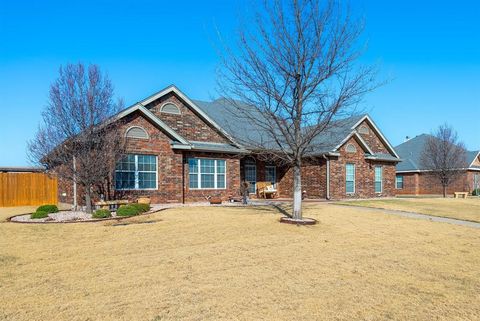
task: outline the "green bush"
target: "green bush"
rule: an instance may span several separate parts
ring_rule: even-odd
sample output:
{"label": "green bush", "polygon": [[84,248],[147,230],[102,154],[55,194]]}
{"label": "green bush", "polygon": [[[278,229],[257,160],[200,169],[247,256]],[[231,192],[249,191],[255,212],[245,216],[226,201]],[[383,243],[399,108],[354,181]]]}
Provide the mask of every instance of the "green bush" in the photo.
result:
{"label": "green bush", "polygon": [[108,218],[112,216],[110,211],[106,209],[98,209],[100,210],[96,210],[92,215],[92,218],[100,218],[98,219],[104,218]]}
{"label": "green bush", "polygon": [[143,213],[149,211],[150,209],[150,205],[148,204],[137,203],[129,204],[129,206],[131,206],[135,208],[140,212],[138,213]]}
{"label": "green bush", "polygon": [[473,189],[472,195],[475,196],[480,196],[480,189],[475,189],[474,191]]}
{"label": "green bush", "polygon": [[55,205],[43,205],[39,207],[38,207],[36,211],[36,212],[43,211],[41,212],[51,213],[55,213],[59,211],[57,206]]}
{"label": "green bush", "polygon": [[140,212],[138,209],[130,205],[123,205],[119,207],[116,212],[117,216],[134,216],[139,214]]}
{"label": "green bush", "polygon": [[48,217],[48,215],[49,213],[45,211],[37,210],[37,211],[31,214],[31,219],[39,219]]}

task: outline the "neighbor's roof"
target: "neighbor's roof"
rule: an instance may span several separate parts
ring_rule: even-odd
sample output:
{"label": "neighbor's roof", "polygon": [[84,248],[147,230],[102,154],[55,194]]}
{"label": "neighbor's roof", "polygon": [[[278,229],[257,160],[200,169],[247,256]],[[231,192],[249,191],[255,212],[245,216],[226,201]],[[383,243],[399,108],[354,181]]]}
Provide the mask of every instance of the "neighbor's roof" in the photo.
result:
{"label": "neighbor's roof", "polygon": [[[397,172],[412,172],[424,170],[426,168],[422,168],[420,160],[425,145],[428,139],[433,136],[426,134],[421,134],[395,147],[395,149],[403,161],[397,164],[396,168]],[[479,152],[477,151],[467,151],[467,163],[472,164]],[[473,165],[472,168],[476,168]]]}

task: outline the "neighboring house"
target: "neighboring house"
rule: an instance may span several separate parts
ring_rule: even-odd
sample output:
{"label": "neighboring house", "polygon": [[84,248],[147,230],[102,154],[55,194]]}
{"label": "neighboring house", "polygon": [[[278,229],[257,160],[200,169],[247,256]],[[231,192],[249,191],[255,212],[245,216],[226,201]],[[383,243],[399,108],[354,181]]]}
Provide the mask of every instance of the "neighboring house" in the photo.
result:
{"label": "neighboring house", "polygon": [[[443,188],[436,178],[429,174],[430,172],[421,166],[421,156],[427,141],[431,136],[427,134],[422,134],[403,143],[395,147],[395,149],[402,160],[396,167],[396,194],[407,194],[411,195],[430,194],[443,194]],[[480,151],[467,151],[467,160],[468,168],[462,169],[462,173],[448,188],[447,193],[460,192],[471,192],[475,189],[480,187]]]}
{"label": "neighboring house", "polygon": [[[233,107],[223,98],[212,102],[193,101],[173,85],[139,102],[116,115],[116,119],[122,119],[123,130],[127,138],[127,155],[116,166],[114,183],[116,197],[150,196],[153,203],[202,201],[209,196],[218,196],[224,200],[239,194],[241,180],[249,181],[251,193],[256,193],[256,182],[272,182],[276,187],[279,197],[292,197],[293,176],[291,169],[256,157],[251,147],[238,143],[254,131],[247,129],[250,124],[243,123],[226,110]],[[302,185],[307,198],[328,199],[379,197],[395,195],[395,166],[400,160],[394,149],[368,115],[362,115],[336,121],[332,129],[320,136],[317,143],[322,148],[312,153],[303,167]]]}

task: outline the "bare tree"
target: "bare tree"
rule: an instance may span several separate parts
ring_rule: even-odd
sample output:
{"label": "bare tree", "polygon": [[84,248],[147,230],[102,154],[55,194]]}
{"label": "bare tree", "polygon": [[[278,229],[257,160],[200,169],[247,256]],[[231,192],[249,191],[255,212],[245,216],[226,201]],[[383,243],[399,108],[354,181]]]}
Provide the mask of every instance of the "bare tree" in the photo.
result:
{"label": "bare tree", "polygon": [[420,162],[423,167],[431,172],[429,173],[436,178],[443,188],[443,197],[447,197],[447,190],[448,186],[464,173],[465,169],[468,167],[466,155],[466,150],[464,144],[458,140],[457,132],[450,126],[445,124],[438,127],[438,128],[427,140],[421,155]]}
{"label": "bare tree", "polygon": [[371,66],[357,66],[357,61],[363,51],[356,46],[363,27],[362,23],[351,19],[347,10],[334,0],[327,1],[315,0],[273,0],[264,2],[264,6],[255,16],[254,21],[249,22],[248,27],[241,28],[237,44],[232,47],[225,45],[218,84],[222,93],[230,103],[236,107],[234,112],[238,120],[236,126],[241,123],[248,124],[237,139],[250,146],[260,155],[265,155],[292,168],[294,177],[294,194],[293,219],[302,220],[302,187],[301,167],[305,159],[321,150],[322,134],[332,126],[334,120],[352,113],[365,94],[377,86],[374,81],[375,69]]}
{"label": "bare tree", "polygon": [[96,186],[102,186],[110,179],[116,161],[123,152],[124,144],[123,136],[118,132],[119,122],[106,121],[117,112],[121,104],[113,102],[113,87],[108,77],[102,74],[98,66],[94,65],[85,66],[80,64],[69,64],[59,69],[59,77],[51,86],[48,104],[42,114],[42,122],[36,135],[29,143],[28,149],[30,160],[45,167],[49,170],[54,172],[61,178],[82,186],[85,193],[86,210],[90,213],[92,194]]}

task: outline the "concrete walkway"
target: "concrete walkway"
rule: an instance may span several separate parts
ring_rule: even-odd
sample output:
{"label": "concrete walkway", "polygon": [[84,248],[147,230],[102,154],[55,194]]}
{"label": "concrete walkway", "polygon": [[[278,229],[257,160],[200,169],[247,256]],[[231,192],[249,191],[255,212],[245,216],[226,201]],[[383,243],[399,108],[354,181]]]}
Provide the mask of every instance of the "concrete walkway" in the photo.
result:
{"label": "concrete walkway", "polygon": [[413,212],[409,212],[403,211],[377,208],[361,206],[351,205],[344,205],[332,203],[331,204],[338,206],[353,207],[360,210],[367,211],[375,211],[384,213],[394,215],[411,218],[427,220],[437,222],[447,223],[452,224],[480,229],[480,223],[476,222],[450,218],[434,216],[426,214],[422,214]]}

